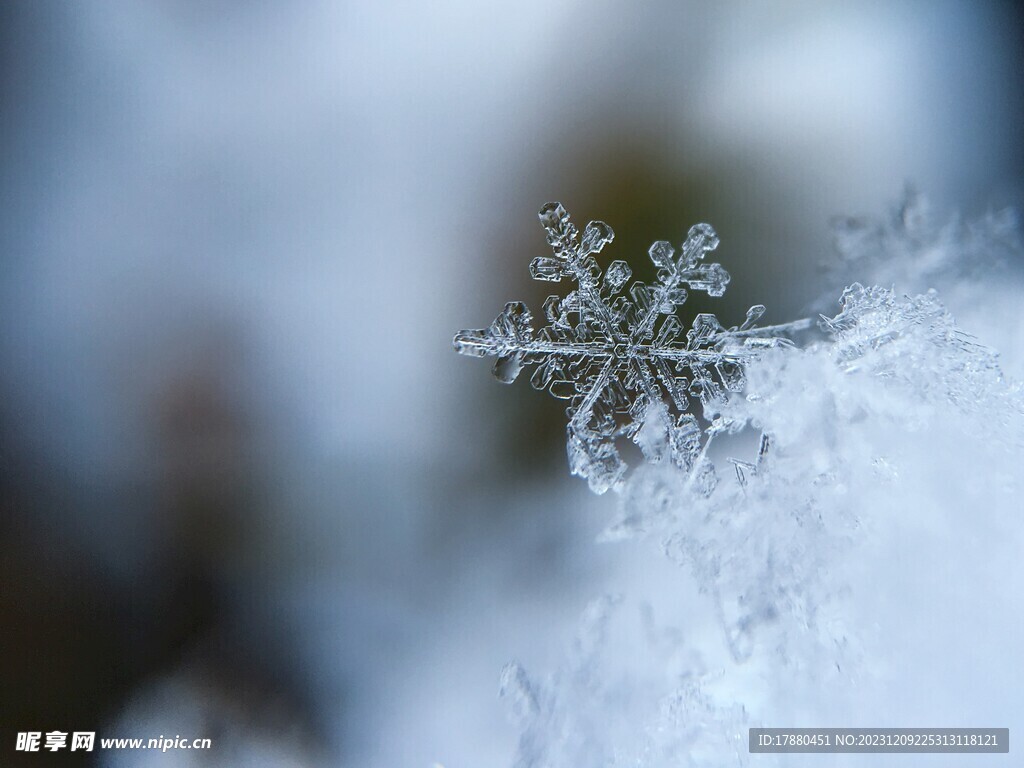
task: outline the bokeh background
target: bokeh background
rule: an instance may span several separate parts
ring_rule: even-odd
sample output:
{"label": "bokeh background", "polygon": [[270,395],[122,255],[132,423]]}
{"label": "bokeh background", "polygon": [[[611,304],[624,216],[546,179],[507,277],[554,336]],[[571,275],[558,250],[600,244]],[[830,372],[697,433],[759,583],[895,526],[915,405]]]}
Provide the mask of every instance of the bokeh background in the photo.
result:
{"label": "bokeh background", "polygon": [[[604,256],[642,264],[652,239],[679,241],[697,220],[715,225],[733,282],[715,308],[724,321],[765,302],[768,323],[795,319],[843,286],[829,284],[832,215],[884,213],[912,183],[941,208],[976,213],[1022,203],[1022,17],[1010,2],[581,3],[227,2],[100,0],[88,3],[20,2],[0,9],[0,764],[477,766],[507,764],[516,741],[496,692],[501,665],[517,656],[541,668],[561,651],[588,599],[629,579],[657,579],[667,566],[594,541],[615,501],[593,496],[565,467],[563,406],[520,383],[502,388],[481,362],[455,356],[449,344],[456,329],[485,326],[508,299],[524,299],[537,311],[550,286],[530,282],[526,265],[546,249],[535,211],[559,199],[579,218],[609,221],[618,237]],[[13,751],[15,731],[96,730],[99,736],[210,737],[211,753],[22,755]]]}

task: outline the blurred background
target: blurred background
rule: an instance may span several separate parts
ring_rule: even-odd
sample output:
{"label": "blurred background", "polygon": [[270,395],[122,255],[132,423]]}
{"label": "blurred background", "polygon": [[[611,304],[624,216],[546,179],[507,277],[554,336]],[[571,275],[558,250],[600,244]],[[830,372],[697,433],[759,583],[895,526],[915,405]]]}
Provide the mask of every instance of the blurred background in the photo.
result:
{"label": "blurred background", "polygon": [[[642,278],[651,240],[682,241],[690,224],[708,220],[722,236],[717,256],[734,278],[714,309],[728,326],[752,303],[767,304],[766,324],[794,319],[843,286],[829,284],[832,215],[885,213],[911,182],[940,207],[972,214],[1022,203],[1022,18],[1011,2],[658,2],[631,5],[571,2],[470,3],[104,1],[4,3],[0,13],[0,764],[478,766],[508,763],[516,736],[497,697],[499,669],[514,656],[541,668],[561,651],[588,599],[629,579],[657,579],[662,565],[594,541],[614,503],[567,474],[562,404],[518,384],[497,385],[485,364],[453,354],[453,332],[487,325],[507,300],[523,299],[537,312],[550,286],[529,281],[528,262],[547,250],[535,213],[547,200],[561,200],[578,220],[607,220],[618,234],[603,259],[627,258]],[[14,751],[15,732],[55,730],[117,736],[212,738],[212,752],[25,755]]]}

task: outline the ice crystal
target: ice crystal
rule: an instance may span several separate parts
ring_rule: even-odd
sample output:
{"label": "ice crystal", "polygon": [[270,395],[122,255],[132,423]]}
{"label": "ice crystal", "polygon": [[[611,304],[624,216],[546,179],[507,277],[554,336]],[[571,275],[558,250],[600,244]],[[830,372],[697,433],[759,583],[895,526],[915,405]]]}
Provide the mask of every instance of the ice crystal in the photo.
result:
{"label": "ice crystal", "polygon": [[742,325],[724,328],[714,314],[697,314],[687,331],[677,315],[692,290],[721,297],[731,277],[719,263],[705,263],[705,257],[718,246],[719,238],[709,224],[693,225],[678,252],[666,240],[653,243],[648,253],[658,272],[656,285],[636,281],[624,292],[633,272],[625,261],[615,260],[602,272],[595,257],[615,237],[610,225],[592,220],[580,234],[561,203],[548,203],[538,213],[554,255],[534,259],[529,268],[534,279],[557,282],[567,279],[577,284],[566,296],[550,295],[543,304],[547,324],[535,333],[529,309],[521,302],[509,302],[488,328],[459,331],[452,344],[463,355],[496,357],[493,373],[502,382],[511,384],[525,367],[536,366],[530,381],[534,387],[568,401],[567,452],[572,473],[584,477],[598,494],[621,485],[627,467],[615,445],[619,438],[633,439],[650,462],[668,457],[674,465],[694,473],[702,487],[712,488],[712,478],[700,459],[709,433],[699,422],[693,405],[706,406],[744,388],[744,365],[762,349],[784,343],[777,334],[796,326],[754,327],[765,311],[764,305],[751,306]]}

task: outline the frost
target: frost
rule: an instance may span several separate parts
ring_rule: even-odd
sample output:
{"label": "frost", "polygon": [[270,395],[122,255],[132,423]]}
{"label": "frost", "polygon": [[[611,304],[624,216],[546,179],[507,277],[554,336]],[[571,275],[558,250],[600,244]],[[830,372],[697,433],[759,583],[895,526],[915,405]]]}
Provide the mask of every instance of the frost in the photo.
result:
{"label": "frost", "polygon": [[830,312],[837,293],[854,282],[894,289],[900,294],[919,295],[935,289],[962,327],[968,328],[986,344],[1012,356],[1004,365],[1018,379],[1024,378],[1024,360],[1011,354],[1020,348],[1024,332],[1024,315],[1019,310],[1019,297],[1024,289],[1020,267],[1024,259],[1017,214],[1013,209],[992,210],[976,217],[939,213],[924,196],[910,189],[900,203],[881,216],[840,217],[833,220],[836,256],[825,267],[829,290],[825,303],[817,305],[816,310]]}
{"label": "frost", "polygon": [[[657,270],[657,284],[650,286],[638,281],[622,292],[632,274],[628,263],[616,259],[602,272],[595,257],[615,238],[612,228],[603,222],[592,221],[580,233],[560,203],[548,203],[538,213],[554,256],[535,258],[529,268],[534,279],[548,281],[572,280],[577,286],[565,296],[552,295],[543,303],[547,324],[535,333],[531,314],[523,302],[509,302],[488,328],[462,331],[454,337],[453,347],[463,355],[496,357],[492,373],[503,383],[512,383],[526,366],[535,366],[530,384],[568,402],[567,449],[571,473],[584,477],[598,494],[621,486],[627,468],[614,443],[623,437],[639,443],[648,462],[668,457],[675,466],[693,471],[706,492],[713,488],[713,478],[701,461],[707,439],[694,411],[695,403],[706,406],[744,388],[744,366],[762,350],[784,342],[778,335],[803,325],[756,328],[755,323],[766,311],[761,304],[750,308],[743,325],[724,328],[714,314],[698,314],[686,331],[677,314],[692,290],[722,297],[731,276],[718,264],[703,261],[719,244],[718,236],[707,223],[693,226],[678,252],[666,240],[653,243],[648,253]],[[644,428],[652,414],[658,415],[655,439]]]}
{"label": "frost", "polygon": [[[840,300],[842,311],[833,318],[822,317],[821,327],[832,336],[832,357],[845,373],[853,373],[866,366],[873,376],[893,379],[915,393],[919,401],[941,403],[965,412],[992,411],[994,403],[1008,397],[1011,401],[1018,396],[1014,387],[1007,386],[995,352],[975,342],[971,336],[960,330],[933,290],[921,295],[899,298],[893,290],[878,287],[866,288],[857,282],[845,290]],[[1005,403],[995,410],[1005,410]]]}

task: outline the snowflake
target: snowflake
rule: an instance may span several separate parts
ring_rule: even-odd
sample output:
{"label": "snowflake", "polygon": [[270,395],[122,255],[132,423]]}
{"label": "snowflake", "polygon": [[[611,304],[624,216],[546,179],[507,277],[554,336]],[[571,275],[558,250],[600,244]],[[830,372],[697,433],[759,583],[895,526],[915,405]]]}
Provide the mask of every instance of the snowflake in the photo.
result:
{"label": "snowflake", "polygon": [[616,447],[616,440],[627,437],[638,444],[649,462],[668,458],[682,469],[694,472],[705,486],[714,481],[704,454],[711,437],[728,426],[716,423],[703,428],[691,408],[695,401],[705,406],[744,388],[744,366],[759,350],[785,343],[776,333],[807,326],[803,321],[783,326],[754,328],[766,308],[761,304],[749,308],[744,324],[725,329],[713,314],[698,314],[686,332],[677,314],[692,290],[720,298],[731,278],[719,263],[704,263],[705,256],[717,247],[719,240],[711,225],[693,225],[678,253],[666,240],[653,243],[648,253],[657,269],[657,285],[635,282],[623,293],[632,273],[626,261],[615,260],[602,272],[595,258],[615,235],[606,223],[592,220],[580,234],[561,203],[548,203],[538,213],[554,256],[536,258],[529,266],[533,279],[557,282],[569,277],[577,286],[565,296],[551,295],[543,304],[548,324],[535,334],[529,309],[521,302],[509,302],[488,328],[462,331],[454,337],[454,348],[463,355],[496,357],[493,373],[504,384],[515,380],[524,367],[535,365],[531,385],[568,402],[567,450],[571,472],[585,478],[597,494],[620,486],[627,468]]}

